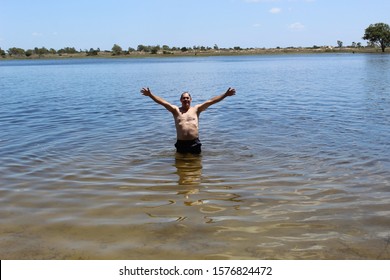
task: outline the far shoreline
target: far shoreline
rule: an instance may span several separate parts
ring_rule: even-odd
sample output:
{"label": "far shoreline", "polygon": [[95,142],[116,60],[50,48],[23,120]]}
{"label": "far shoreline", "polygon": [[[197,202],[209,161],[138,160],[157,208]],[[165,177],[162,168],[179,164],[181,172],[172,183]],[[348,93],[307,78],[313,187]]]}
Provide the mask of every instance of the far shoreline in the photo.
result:
{"label": "far shoreline", "polygon": [[11,55],[7,54],[0,57],[0,60],[25,60],[48,59],[65,59],[98,58],[162,58],[185,57],[199,57],[222,56],[239,56],[262,55],[302,54],[335,54],[339,53],[364,54],[389,54],[388,50],[383,53],[379,48],[365,47],[360,48],[342,47],[341,48],[331,47],[305,48],[301,47],[299,48],[291,47],[289,48],[262,48],[242,49],[238,50],[234,49],[203,50],[172,51],[168,52],[159,52],[155,53],[140,51],[135,51],[124,54],[115,55],[110,51],[101,51],[91,55],[87,52],[79,52],[71,54],[66,53],[62,54],[45,54],[41,55],[33,54],[29,56],[23,55]]}

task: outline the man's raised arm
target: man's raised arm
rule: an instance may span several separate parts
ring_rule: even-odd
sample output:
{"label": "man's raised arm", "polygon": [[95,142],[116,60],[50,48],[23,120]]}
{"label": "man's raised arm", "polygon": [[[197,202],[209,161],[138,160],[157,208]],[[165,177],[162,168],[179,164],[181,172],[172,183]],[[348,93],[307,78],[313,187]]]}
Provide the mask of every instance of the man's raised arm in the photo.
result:
{"label": "man's raised arm", "polygon": [[140,92],[145,96],[147,96],[151,98],[154,101],[159,104],[163,106],[169,111],[173,113],[176,109],[176,106],[173,105],[168,102],[162,98],[157,96],[153,94],[149,88],[142,88]]}
{"label": "man's raised arm", "polygon": [[198,105],[198,111],[201,112],[205,110],[210,106],[223,100],[225,97],[235,95],[236,91],[234,88],[230,88],[230,86],[227,91],[224,93],[218,96],[214,97],[207,101],[202,104]]}

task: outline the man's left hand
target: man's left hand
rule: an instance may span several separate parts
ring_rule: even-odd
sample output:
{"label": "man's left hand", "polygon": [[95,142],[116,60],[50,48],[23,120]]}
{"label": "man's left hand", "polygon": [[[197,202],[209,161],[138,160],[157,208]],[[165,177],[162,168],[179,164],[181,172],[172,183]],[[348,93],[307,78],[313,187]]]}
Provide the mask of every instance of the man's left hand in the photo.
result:
{"label": "man's left hand", "polygon": [[234,88],[230,88],[230,86],[227,91],[225,93],[226,96],[230,96],[235,95],[236,91]]}

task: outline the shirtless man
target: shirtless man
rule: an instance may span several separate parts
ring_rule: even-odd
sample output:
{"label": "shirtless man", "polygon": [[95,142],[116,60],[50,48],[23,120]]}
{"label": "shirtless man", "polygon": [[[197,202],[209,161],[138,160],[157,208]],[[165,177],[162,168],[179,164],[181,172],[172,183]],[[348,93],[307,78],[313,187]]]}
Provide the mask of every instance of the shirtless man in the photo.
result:
{"label": "shirtless man", "polygon": [[180,99],[182,106],[178,107],[171,104],[162,98],[153,94],[149,88],[142,88],[141,93],[146,96],[149,96],[152,100],[161,105],[171,112],[174,117],[177,135],[177,141],[175,145],[178,153],[184,153],[201,154],[201,143],[199,139],[199,115],[210,106],[218,102],[222,101],[225,97],[235,95],[235,88],[229,88],[226,92],[207,101],[201,104],[191,107],[192,96],[187,92],[182,93]]}

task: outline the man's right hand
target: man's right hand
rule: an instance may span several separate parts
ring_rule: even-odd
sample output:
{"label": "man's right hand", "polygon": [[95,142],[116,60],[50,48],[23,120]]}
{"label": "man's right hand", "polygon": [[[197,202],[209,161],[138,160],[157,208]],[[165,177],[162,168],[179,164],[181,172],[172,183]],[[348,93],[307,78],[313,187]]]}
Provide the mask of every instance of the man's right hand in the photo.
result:
{"label": "man's right hand", "polygon": [[151,91],[148,87],[146,88],[142,88],[140,92],[145,96],[149,96],[149,98],[152,94]]}

